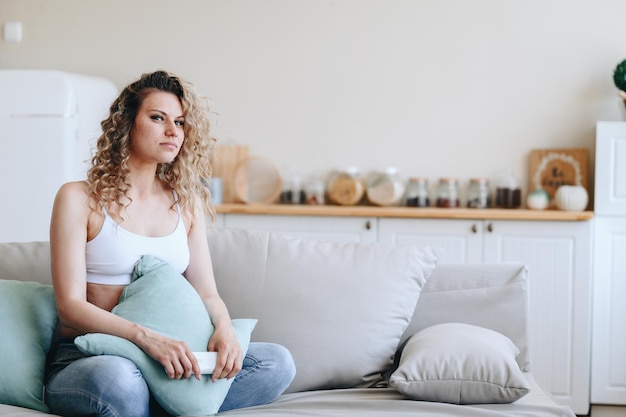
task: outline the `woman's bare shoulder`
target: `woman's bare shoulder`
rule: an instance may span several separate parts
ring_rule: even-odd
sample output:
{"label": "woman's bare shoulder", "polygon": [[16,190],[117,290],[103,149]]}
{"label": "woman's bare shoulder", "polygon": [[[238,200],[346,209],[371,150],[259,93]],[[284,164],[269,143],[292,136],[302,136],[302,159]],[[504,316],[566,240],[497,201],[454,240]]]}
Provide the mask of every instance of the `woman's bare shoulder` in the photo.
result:
{"label": "woman's bare shoulder", "polygon": [[79,193],[87,195],[88,190],[88,186],[86,181],[75,181],[71,182],[67,182],[60,187],[59,192],[63,191],[67,193]]}
{"label": "woman's bare shoulder", "polygon": [[202,221],[205,217],[205,212],[201,197],[198,195],[193,195],[191,198],[191,202],[184,211],[185,220],[188,220],[190,226],[193,226],[199,222],[201,223],[200,226],[204,227],[204,223]]}
{"label": "woman's bare shoulder", "polygon": [[62,185],[58,190],[55,201],[55,206],[67,207],[68,205],[76,209],[88,209],[88,202],[89,198],[88,189],[88,184],[84,181],[77,181],[75,182],[69,182]]}

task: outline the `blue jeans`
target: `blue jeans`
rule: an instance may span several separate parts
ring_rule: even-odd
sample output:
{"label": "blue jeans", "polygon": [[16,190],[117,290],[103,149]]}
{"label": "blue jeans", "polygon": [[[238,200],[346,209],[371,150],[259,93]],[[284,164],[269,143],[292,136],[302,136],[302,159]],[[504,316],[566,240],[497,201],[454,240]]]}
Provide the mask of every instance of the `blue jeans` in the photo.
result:
{"label": "blue jeans", "polygon": [[[167,415],[158,405],[151,396],[146,383],[141,374],[133,362],[121,357],[108,355],[85,357],[74,345],[72,339],[63,339],[57,344],[48,368],[47,382],[45,390],[45,400],[53,413],[68,417],[80,416],[111,417],[146,417]],[[295,376],[295,366],[289,351],[282,346],[268,343],[251,343],[243,362],[243,367],[234,380],[219,412],[267,403],[273,400],[287,388]]]}

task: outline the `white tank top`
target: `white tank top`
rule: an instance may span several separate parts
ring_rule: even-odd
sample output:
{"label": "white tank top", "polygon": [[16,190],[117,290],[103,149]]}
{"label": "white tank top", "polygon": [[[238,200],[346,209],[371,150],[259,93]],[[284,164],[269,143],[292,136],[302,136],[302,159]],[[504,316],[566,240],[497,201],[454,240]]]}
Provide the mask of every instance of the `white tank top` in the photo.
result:
{"label": "white tank top", "polygon": [[109,285],[130,285],[133,269],[142,255],[151,255],[160,260],[168,263],[181,273],[185,271],[189,263],[190,257],[186,230],[179,208],[177,227],[171,234],[161,237],[147,237],[130,232],[124,229],[113,220],[105,210],[103,226],[97,236],[86,244],[86,279],[88,283],[93,283]]}

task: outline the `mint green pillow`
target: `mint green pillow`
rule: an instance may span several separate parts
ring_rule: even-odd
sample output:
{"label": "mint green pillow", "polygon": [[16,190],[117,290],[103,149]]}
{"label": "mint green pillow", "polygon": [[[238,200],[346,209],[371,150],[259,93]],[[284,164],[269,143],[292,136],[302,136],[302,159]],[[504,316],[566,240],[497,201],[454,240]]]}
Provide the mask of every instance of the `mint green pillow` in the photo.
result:
{"label": "mint green pillow", "polygon": [[37,283],[8,280],[0,280],[0,350],[0,403],[13,405],[48,412],[49,409],[43,400],[44,377],[46,356],[50,346],[58,320],[52,286]]}
{"label": "mint green pillow", "polygon": [[[145,326],[171,338],[185,341],[192,351],[206,351],[209,339],[214,329],[203,302],[195,290],[187,280],[171,266],[147,255],[142,257],[136,266],[131,284],[127,286],[123,292],[118,305],[112,310],[114,314]],[[168,378],[162,365],[146,354],[131,341],[111,335],[95,333],[75,338],[75,345],[86,355],[117,355],[132,360],[140,370],[154,397],[167,412],[173,415],[213,415],[218,411],[227,394],[233,379],[221,379],[212,383],[210,375],[203,375],[200,381],[192,377],[188,379],[174,380]],[[253,319],[232,320],[244,354],[247,350],[251,333],[256,323]]]}

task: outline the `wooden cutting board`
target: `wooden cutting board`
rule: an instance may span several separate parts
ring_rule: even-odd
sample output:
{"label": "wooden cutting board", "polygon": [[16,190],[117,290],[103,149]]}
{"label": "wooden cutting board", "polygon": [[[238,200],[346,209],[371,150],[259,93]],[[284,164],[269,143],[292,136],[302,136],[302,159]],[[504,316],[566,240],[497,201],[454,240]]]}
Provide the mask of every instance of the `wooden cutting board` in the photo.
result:
{"label": "wooden cutting board", "polygon": [[233,203],[237,201],[236,195],[235,178],[235,172],[240,163],[248,159],[249,149],[248,145],[222,144],[217,144],[215,149],[216,157],[214,162],[212,176],[216,178],[222,178],[223,186],[223,194],[222,199],[223,203]]}
{"label": "wooden cutting board", "polygon": [[548,192],[553,200],[557,189],[562,185],[582,185],[589,193],[589,166],[589,153],[588,149],[582,148],[569,148],[565,149],[536,149],[531,151],[530,158],[529,183],[528,192],[538,188],[542,188]]}

